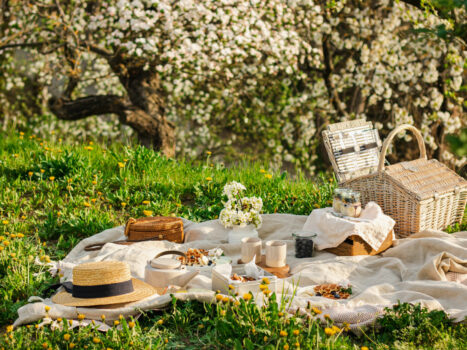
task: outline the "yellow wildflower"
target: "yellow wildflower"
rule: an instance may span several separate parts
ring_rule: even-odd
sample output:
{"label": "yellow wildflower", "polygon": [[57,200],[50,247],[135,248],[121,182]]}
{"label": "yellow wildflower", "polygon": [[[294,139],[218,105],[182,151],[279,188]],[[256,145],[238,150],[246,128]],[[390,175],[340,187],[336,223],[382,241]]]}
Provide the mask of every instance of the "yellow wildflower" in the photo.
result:
{"label": "yellow wildflower", "polygon": [[331,319],[329,314],[324,314],[324,318],[330,320]]}
{"label": "yellow wildflower", "polygon": [[20,137],[21,136],[24,136],[24,132],[19,132]]}
{"label": "yellow wildflower", "polygon": [[104,321],[105,321],[106,317],[103,313],[101,316],[101,320]]}
{"label": "yellow wildflower", "polygon": [[8,327],[7,325],[6,332],[9,333],[13,331],[13,325],[9,325]]}
{"label": "yellow wildflower", "polygon": [[226,314],[226,310],[221,310],[220,313],[221,316],[225,316]]}
{"label": "yellow wildflower", "polygon": [[114,326],[117,326],[121,323],[117,320],[114,321]]}
{"label": "yellow wildflower", "polygon": [[48,348],[48,345],[45,341],[42,345],[43,348],[46,349]]}
{"label": "yellow wildflower", "polygon": [[316,314],[320,314],[323,312],[321,310],[315,307],[312,307],[312,311]]}
{"label": "yellow wildflower", "polygon": [[297,342],[293,345],[298,348],[300,347],[300,343],[298,342]]}
{"label": "yellow wildflower", "polygon": [[2,224],[6,225],[10,223],[9,222],[8,220],[4,220],[3,219]]}
{"label": "yellow wildflower", "polygon": [[128,323],[129,328],[131,329],[135,327],[135,322],[131,321]]}
{"label": "yellow wildflower", "polygon": [[269,296],[267,295],[271,294],[271,291],[268,289],[266,289],[262,291],[264,295]]}
{"label": "yellow wildflower", "polygon": [[97,344],[100,343],[100,339],[96,337],[93,338],[93,343]]}
{"label": "yellow wildflower", "polygon": [[325,330],[324,329],[326,335],[330,336],[334,335],[335,331],[332,329],[328,327],[326,327]]}
{"label": "yellow wildflower", "polygon": [[86,207],[90,207],[92,205],[90,203],[86,202],[85,202],[82,204]]}
{"label": "yellow wildflower", "polygon": [[260,169],[260,173],[265,173],[267,172],[263,169]]}
{"label": "yellow wildflower", "polygon": [[158,320],[157,324],[161,325],[165,322],[161,319],[159,320]]}
{"label": "yellow wildflower", "polygon": [[280,317],[282,317],[284,315],[283,312],[279,312],[278,315]]}
{"label": "yellow wildflower", "polygon": [[332,330],[336,333],[341,331],[342,330],[338,327],[334,325],[332,326]]}
{"label": "yellow wildflower", "polygon": [[264,290],[269,288],[268,287],[266,284],[262,284],[259,286],[260,290]]}
{"label": "yellow wildflower", "polygon": [[283,347],[284,350],[288,350],[289,349],[289,345],[287,344],[286,343]]}
{"label": "yellow wildflower", "polygon": [[225,298],[224,296],[222,300],[224,303],[228,303],[230,301],[229,297],[225,296]]}
{"label": "yellow wildflower", "polygon": [[293,331],[293,335],[298,336],[299,334],[299,330],[297,329]]}
{"label": "yellow wildflower", "polygon": [[266,342],[268,341],[268,337],[266,336],[264,336],[263,341]]}
{"label": "yellow wildflower", "polygon": [[44,169],[40,169],[40,172],[43,173],[46,171]]}
{"label": "yellow wildflower", "polygon": [[127,204],[126,202],[121,202],[122,209],[123,208],[125,208]]}
{"label": "yellow wildflower", "polygon": [[267,179],[271,179],[272,177],[272,175],[270,174],[266,174],[264,175]]}
{"label": "yellow wildflower", "polygon": [[270,284],[270,282],[269,278],[265,277],[263,277],[262,282],[262,283],[266,284]]}
{"label": "yellow wildflower", "polygon": [[347,322],[343,322],[343,328],[345,331],[349,331],[350,329],[350,324]]}
{"label": "yellow wildflower", "polygon": [[70,349],[73,349],[76,345],[74,343],[70,343],[69,346]]}
{"label": "yellow wildflower", "polygon": [[153,211],[147,210],[143,210],[143,214],[148,217],[149,217],[153,215]]}
{"label": "yellow wildflower", "polygon": [[363,346],[362,345],[361,350],[369,350],[369,348],[365,346]]}
{"label": "yellow wildflower", "polygon": [[54,181],[55,179],[55,177],[54,176],[50,176],[49,179],[50,181]]}
{"label": "yellow wildflower", "polygon": [[97,181],[93,180],[92,183],[94,185],[98,184],[97,183]]}
{"label": "yellow wildflower", "polygon": [[83,314],[78,314],[78,318],[77,316],[78,320],[80,320],[80,321],[85,319],[85,315]]}
{"label": "yellow wildflower", "polygon": [[45,311],[48,312],[49,312],[51,308],[49,307],[51,306],[46,305],[45,307]]}
{"label": "yellow wildflower", "polygon": [[287,331],[283,330],[281,330],[279,335],[282,337],[286,337],[288,335]]}
{"label": "yellow wildflower", "polygon": [[212,154],[212,152],[210,151],[206,151],[206,153],[208,156]]}
{"label": "yellow wildflower", "polygon": [[119,169],[120,168],[124,168],[125,167],[125,163],[121,162],[118,162]]}
{"label": "yellow wildflower", "polygon": [[247,293],[243,295],[243,299],[247,301],[251,300],[252,299],[252,295],[249,293]]}
{"label": "yellow wildflower", "polygon": [[91,201],[93,203],[94,203],[98,200],[96,198],[92,198]]}
{"label": "yellow wildflower", "polygon": [[29,177],[32,177],[33,176],[33,172],[31,171],[29,171],[28,174]]}
{"label": "yellow wildflower", "polygon": [[146,200],[142,202],[144,205],[149,205],[150,203],[150,201],[148,200]]}
{"label": "yellow wildflower", "polygon": [[63,338],[66,342],[67,341],[71,338],[71,335],[67,333],[68,334],[64,334]]}
{"label": "yellow wildflower", "polygon": [[207,182],[208,181],[212,181],[212,177],[206,177]]}
{"label": "yellow wildflower", "polygon": [[7,246],[11,243],[9,241],[5,240],[4,242],[3,240],[3,245],[6,246]]}

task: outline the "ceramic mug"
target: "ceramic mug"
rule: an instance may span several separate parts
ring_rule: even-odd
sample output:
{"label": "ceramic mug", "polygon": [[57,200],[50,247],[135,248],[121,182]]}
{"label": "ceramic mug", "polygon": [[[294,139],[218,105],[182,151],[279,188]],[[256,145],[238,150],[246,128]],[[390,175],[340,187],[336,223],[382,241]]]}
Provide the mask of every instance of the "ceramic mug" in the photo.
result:
{"label": "ceramic mug", "polygon": [[266,242],[266,265],[269,267],[284,267],[286,264],[287,244],[283,241],[274,240]]}
{"label": "ceramic mug", "polygon": [[254,256],[256,256],[255,261],[255,263],[259,263],[261,261],[261,257],[262,243],[261,239],[254,237],[246,237],[241,240],[241,260],[243,263],[247,263],[251,261],[252,260]]}

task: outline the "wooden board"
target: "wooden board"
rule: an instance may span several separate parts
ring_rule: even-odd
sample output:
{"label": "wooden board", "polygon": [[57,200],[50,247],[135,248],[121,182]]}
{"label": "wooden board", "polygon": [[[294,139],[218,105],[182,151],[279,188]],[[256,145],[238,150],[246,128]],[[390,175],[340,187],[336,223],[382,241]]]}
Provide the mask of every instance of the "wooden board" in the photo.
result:
{"label": "wooden board", "polygon": [[[286,278],[292,276],[289,274],[290,268],[288,264],[283,267],[269,267],[265,264],[266,259],[265,255],[262,255],[262,257],[261,262],[256,265],[258,266],[264,270],[274,275],[279,278]],[[237,263],[240,264],[245,264],[241,260],[240,258]]]}

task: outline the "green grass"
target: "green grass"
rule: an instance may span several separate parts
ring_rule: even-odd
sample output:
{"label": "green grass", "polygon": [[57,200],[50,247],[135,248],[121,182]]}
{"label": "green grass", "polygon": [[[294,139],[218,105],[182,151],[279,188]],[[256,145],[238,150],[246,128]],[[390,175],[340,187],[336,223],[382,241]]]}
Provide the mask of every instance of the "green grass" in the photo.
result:
{"label": "green grass", "polygon": [[[285,173],[274,172],[257,164],[242,164],[227,168],[218,163],[213,164],[207,151],[205,162],[198,164],[166,159],[147,149],[114,144],[108,147],[98,144],[65,144],[55,136],[50,142],[12,131],[0,136],[0,348],[65,349],[72,343],[78,348],[101,349],[108,348],[246,348],[293,349],[298,342],[301,348],[338,349],[357,349],[363,346],[376,349],[395,348],[467,348],[467,331],[465,325],[452,325],[444,313],[434,314],[404,304],[398,315],[389,313],[384,320],[384,327],[368,328],[359,337],[340,329],[331,335],[325,333],[325,327],[332,328],[332,320],[322,326],[296,315],[285,317],[283,301],[272,298],[266,308],[258,308],[254,303],[243,301],[237,306],[230,302],[207,305],[196,302],[174,302],[165,312],[148,312],[137,321],[121,320],[122,329],[114,328],[103,335],[90,327],[68,330],[66,320],[61,321],[62,330],[53,330],[49,327],[38,328],[34,325],[24,326],[11,332],[8,326],[15,320],[17,309],[26,303],[29,296],[44,295],[45,288],[57,281],[44,268],[34,263],[36,258],[44,261],[61,259],[83,238],[123,223],[130,217],[141,217],[146,210],[152,211],[153,215],[175,215],[198,221],[215,219],[223,206],[220,200],[224,184],[231,180],[241,181],[247,188],[247,194],[259,196],[264,199],[264,213],[280,212],[308,215],[312,209],[329,205],[335,180],[324,175],[312,180],[306,179],[299,174],[292,179]],[[454,229],[466,229],[465,223]],[[396,331],[401,328],[409,331],[403,333]]]}

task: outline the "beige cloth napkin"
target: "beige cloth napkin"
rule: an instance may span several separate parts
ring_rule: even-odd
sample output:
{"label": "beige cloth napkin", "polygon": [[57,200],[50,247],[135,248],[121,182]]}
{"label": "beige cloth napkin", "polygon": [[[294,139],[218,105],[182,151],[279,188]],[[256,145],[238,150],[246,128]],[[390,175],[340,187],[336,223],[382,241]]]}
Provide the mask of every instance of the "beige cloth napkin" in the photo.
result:
{"label": "beige cloth napkin", "polygon": [[320,250],[336,247],[352,235],[358,235],[375,250],[378,250],[390,231],[394,228],[395,222],[392,218],[384,214],[380,206],[374,202],[369,202],[363,210],[359,218],[339,217],[333,214],[333,208],[314,209],[303,226],[303,230],[311,231],[317,234],[317,237],[313,240],[317,249]]}

